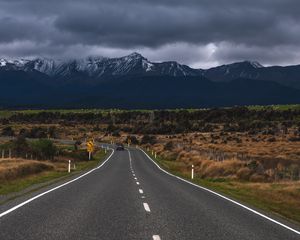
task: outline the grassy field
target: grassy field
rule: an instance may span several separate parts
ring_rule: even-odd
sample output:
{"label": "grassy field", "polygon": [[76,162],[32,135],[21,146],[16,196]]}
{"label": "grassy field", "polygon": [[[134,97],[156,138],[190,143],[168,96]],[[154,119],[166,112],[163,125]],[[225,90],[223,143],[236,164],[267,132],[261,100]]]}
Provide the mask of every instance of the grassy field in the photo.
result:
{"label": "grassy field", "polygon": [[71,174],[70,175],[67,171],[67,166],[65,163],[65,172],[60,169],[58,170],[54,168],[52,170],[46,171],[40,173],[34,174],[28,176],[17,178],[13,180],[4,181],[0,181],[0,195],[3,195],[14,192],[18,192],[31,186],[37,184],[45,183],[45,184],[50,181],[57,179],[59,179],[70,176],[85,170],[90,169],[96,166],[97,165],[105,158],[106,154],[102,150],[97,152],[94,156],[93,160],[89,161],[83,161],[76,163],[76,170],[72,170]]}
{"label": "grassy field", "polygon": [[131,110],[111,109],[35,109],[27,109],[25,110],[0,110],[0,119],[3,118],[7,118],[14,115],[18,113],[27,114],[35,114],[43,112],[48,112],[53,113],[58,112],[63,114],[72,113],[79,113],[77,114],[83,113],[81,114],[88,113],[98,114],[100,113],[104,115],[110,113],[132,112],[149,112],[153,110]]}
{"label": "grassy field", "polygon": [[300,104],[290,104],[288,105],[271,105],[265,106],[257,105],[249,106],[247,107],[251,110],[261,110],[270,109],[282,111],[291,110],[300,110]]}
{"label": "grassy field", "polygon": [[[255,183],[231,180],[230,179],[218,178],[206,179],[200,178],[196,172],[193,182],[199,185],[216,191],[245,204],[274,214],[280,216],[296,223],[296,224],[300,224],[300,182],[298,181],[291,184],[290,182],[270,183]],[[158,156],[156,160],[165,170],[191,181],[190,172],[186,171],[185,167],[182,162],[170,161],[164,159]],[[154,160],[154,156],[149,152],[148,153]]]}
{"label": "grassy field", "polygon": [[[51,112],[70,113],[92,113],[96,114],[100,113],[105,115],[106,114],[110,113],[131,112],[150,112],[154,110],[137,109],[133,110],[111,109],[26,109],[24,110],[0,110],[0,118],[6,118],[11,116],[17,113],[28,114],[34,114],[42,112]],[[300,104],[289,104],[285,105],[270,105],[264,106],[260,105],[256,105],[246,106],[251,110],[260,110],[269,109],[285,111],[286,110],[299,110],[300,108]],[[176,111],[185,110],[191,112],[195,111],[196,110],[202,110],[200,109],[170,109],[167,111]]]}

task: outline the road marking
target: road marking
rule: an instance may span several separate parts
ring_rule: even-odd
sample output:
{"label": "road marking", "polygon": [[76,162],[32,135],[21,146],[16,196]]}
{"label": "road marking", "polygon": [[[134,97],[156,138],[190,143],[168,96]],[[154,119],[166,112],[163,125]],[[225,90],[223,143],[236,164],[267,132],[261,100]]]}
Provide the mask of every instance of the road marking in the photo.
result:
{"label": "road marking", "polygon": [[138,182],[135,183],[138,185],[140,185],[140,183]]}
{"label": "road marking", "polygon": [[238,202],[220,194],[209,189],[195,184],[186,180],[182,178],[172,174],[163,169],[142,149],[140,148],[137,149],[141,150],[158,168],[159,169],[165,173],[173,177],[185,182],[198,188],[204,190],[213,194],[228,201],[245,209],[257,215],[270,221],[299,235],[300,235],[300,231],[297,231],[297,230],[290,227],[263,214],[257,211]]}
{"label": "road marking", "polygon": [[137,180],[136,176],[134,179]]}
{"label": "road marking", "polygon": [[142,199],[146,198],[144,197],[146,196],[141,196]]}
{"label": "road marking", "polygon": [[114,150],[112,149],[111,148],[112,152],[109,156],[102,164],[95,168],[83,174],[76,178],[58,186],[53,188],[49,190],[39,194],[17,205],[1,213],[0,214],[0,218],[10,213],[35,200],[47,194],[65,186],[76,181],[85,176],[100,168],[111,158],[114,153]]}
{"label": "road marking", "polygon": [[150,209],[149,205],[147,203],[143,203],[144,208],[146,212],[151,212]]}
{"label": "road marking", "polygon": [[132,175],[135,177],[135,174]]}
{"label": "road marking", "polygon": [[161,240],[160,236],[158,235],[153,235],[153,240]]}
{"label": "road marking", "polygon": [[139,189],[139,193],[142,194],[143,194],[143,190],[141,189]]}

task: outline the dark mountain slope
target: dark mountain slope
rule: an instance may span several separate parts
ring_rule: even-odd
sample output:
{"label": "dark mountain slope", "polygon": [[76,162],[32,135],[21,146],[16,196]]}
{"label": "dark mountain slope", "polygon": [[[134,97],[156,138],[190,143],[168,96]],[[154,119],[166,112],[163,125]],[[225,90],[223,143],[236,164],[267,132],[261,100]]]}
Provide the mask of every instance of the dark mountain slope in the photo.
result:
{"label": "dark mountain slope", "polygon": [[230,81],[239,78],[244,78],[257,80],[270,81],[277,82],[283,85],[292,87],[300,89],[300,65],[291,66],[283,67],[279,66],[265,67],[256,62],[244,61],[246,62],[242,62],[225,65],[220,66],[206,70],[204,70],[202,74],[213,81],[217,81],[219,82],[226,81]]}
{"label": "dark mountain slope", "polygon": [[289,88],[273,82],[243,79],[239,79],[226,83],[216,83],[202,77],[149,77],[137,78],[126,79],[121,78],[113,80],[113,84],[105,84],[94,88],[90,93],[88,97],[85,96],[79,97],[77,101],[70,104],[70,106],[75,105],[82,107],[109,107],[132,108],[188,108],[211,107],[256,104],[275,104],[296,103],[300,103],[300,91],[295,89]]}

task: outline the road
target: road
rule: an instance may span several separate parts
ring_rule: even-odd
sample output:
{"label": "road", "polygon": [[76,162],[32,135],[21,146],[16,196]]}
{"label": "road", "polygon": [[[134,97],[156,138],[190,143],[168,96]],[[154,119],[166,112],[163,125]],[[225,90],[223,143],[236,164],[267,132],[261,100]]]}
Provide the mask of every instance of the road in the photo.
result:
{"label": "road", "polygon": [[[78,239],[125,240],[145,240],[149,239],[160,240],[226,239],[235,240],[241,239],[246,240],[266,239],[279,240],[300,239],[300,235],[223,198],[173,177],[162,171],[139,149],[131,149],[127,151],[115,151],[103,166],[89,173],[84,176],[39,197],[16,209],[11,208],[42,192],[35,193],[31,196],[8,203],[0,208],[0,239],[7,240],[32,239],[36,240],[47,239],[67,239],[74,240]],[[8,209],[12,210],[4,214]]]}

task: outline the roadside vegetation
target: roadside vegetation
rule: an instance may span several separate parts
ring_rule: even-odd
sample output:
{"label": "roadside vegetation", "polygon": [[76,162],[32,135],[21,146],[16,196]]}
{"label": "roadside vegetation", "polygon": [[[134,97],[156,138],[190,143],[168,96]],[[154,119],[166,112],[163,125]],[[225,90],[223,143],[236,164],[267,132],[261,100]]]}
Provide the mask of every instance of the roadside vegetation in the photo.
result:
{"label": "roadside vegetation", "polygon": [[297,224],[300,224],[300,207],[299,203],[300,195],[300,182],[298,181],[290,182],[292,181],[262,182],[253,182],[227,178],[218,177],[210,178],[204,178],[196,171],[193,181],[191,178],[191,165],[188,166],[181,162],[170,160],[158,155],[156,159],[152,151],[148,151],[148,155],[152,157],[158,164],[166,170],[174,174],[186,179],[199,185],[223,194],[233,199],[243,203],[249,206],[269,212],[287,219]]}
{"label": "roadside vegetation", "polygon": [[[42,162],[49,165],[45,166],[36,166],[37,169],[44,168],[52,168],[57,169],[59,164],[63,161],[70,158],[80,162],[81,157],[87,157],[80,150],[80,145],[84,140],[92,137],[98,142],[121,142],[133,145],[139,145],[156,153],[162,165],[172,172],[190,178],[191,165],[195,166],[195,181],[202,185],[209,187],[249,204],[299,222],[300,206],[300,105],[276,105],[272,106],[254,106],[212,109],[142,110],[103,110],[99,109],[83,110],[40,110],[6,111],[0,112],[0,132],[2,144],[0,150],[5,147],[5,157],[11,148],[13,157]],[[35,139],[47,139],[55,142],[57,138],[74,140],[78,143],[73,146],[66,146],[48,145],[43,141],[35,143]],[[27,145],[18,146],[17,141],[23,142],[26,138]],[[47,145],[47,149],[56,148],[46,152],[41,149]],[[67,166],[64,161],[63,170]],[[16,142],[9,142],[12,138]],[[27,157],[25,153],[22,149],[26,149]]]}
{"label": "roadside vegetation", "polygon": [[69,145],[55,144],[49,139],[41,139],[28,141],[24,138],[19,136],[18,138],[0,145],[0,153],[5,152],[4,157],[0,159],[0,195],[16,192],[20,191],[35,184],[39,184],[60,178],[70,176],[68,172],[68,161],[71,160],[71,174],[77,173],[83,170],[91,168],[97,165],[106,155],[103,150],[97,149],[91,161],[88,161],[88,157],[86,150],[76,144],[72,146]]}

